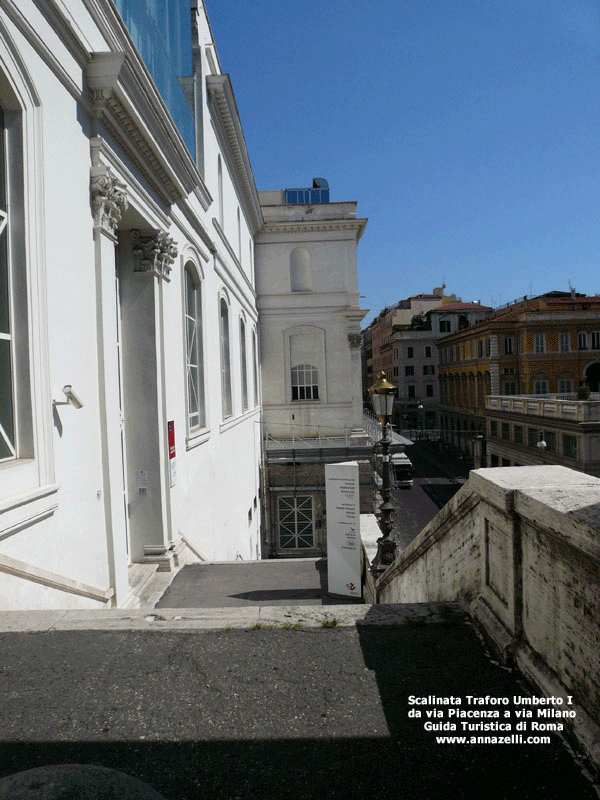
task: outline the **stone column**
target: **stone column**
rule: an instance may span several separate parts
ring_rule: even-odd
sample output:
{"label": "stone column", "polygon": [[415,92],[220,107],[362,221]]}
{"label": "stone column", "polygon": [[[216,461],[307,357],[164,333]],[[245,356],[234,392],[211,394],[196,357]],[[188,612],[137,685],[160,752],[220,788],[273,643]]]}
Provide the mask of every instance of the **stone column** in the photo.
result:
{"label": "stone column", "polygon": [[159,569],[165,571],[172,569],[170,496],[165,374],[163,306],[163,283],[168,280],[178,249],[165,231],[146,231],[132,230],[128,242],[123,242],[121,257],[122,274],[121,278],[123,327],[124,396],[127,419],[126,435],[130,508],[130,533],[132,560],[159,563]]}
{"label": "stone column", "polygon": [[116,259],[117,229],[123,213],[128,207],[125,185],[114,177],[106,166],[93,166],[91,170],[90,191],[94,222],[94,229],[99,405],[103,481],[102,498],[104,509],[110,584],[115,588],[114,604],[122,605],[129,592],[128,577],[128,539],[124,475],[123,422],[121,411],[117,322],[119,310],[116,288]]}
{"label": "stone column", "polygon": [[361,332],[350,332],[348,335],[348,341],[350,350],[351,368],[352,412],[352,435],[364,435],[363,414],[362,381],[361,350],[362,338]]}

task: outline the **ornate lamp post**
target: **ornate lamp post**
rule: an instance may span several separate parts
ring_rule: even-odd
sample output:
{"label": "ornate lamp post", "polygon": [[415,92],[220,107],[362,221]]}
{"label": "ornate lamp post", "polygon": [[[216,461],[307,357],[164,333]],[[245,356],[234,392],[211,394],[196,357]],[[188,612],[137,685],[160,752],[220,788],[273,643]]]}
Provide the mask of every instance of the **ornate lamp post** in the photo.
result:
{"label": "ornate lamp post", "polygon": [[380,514],[379,525],[383,535],[377,540],[378,546],[377,553],[370,568],[377,578],[395,559],[396,543],[392,540],[390,535],[393,527],[393,518],[395,507],[391,501],[392,487],[391,465],[389,451],[391,440],[389,420],[392,414],[396,391],[396,387],[387,381],[384,371],[379,371],[378,376],[378,381],[370,388],[370,392],[374,410],[382,425],[382,438],[377,444],[381,446],[382,456],[382,481],[381,494],[383,502],[380,507]]}

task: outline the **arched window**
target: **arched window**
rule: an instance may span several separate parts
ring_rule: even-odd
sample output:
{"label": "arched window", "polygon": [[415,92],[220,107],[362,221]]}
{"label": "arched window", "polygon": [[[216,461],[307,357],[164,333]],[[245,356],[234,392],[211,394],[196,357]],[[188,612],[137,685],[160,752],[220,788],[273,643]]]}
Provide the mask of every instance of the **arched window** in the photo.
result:
{"label": "arched window", "polygon": [[226,300],[222,297],[220,300],[220,345],[221,367],[222,410],[223,419],[232,416],[233,411],[232,400],[231,369],[230,344],[229,315],[229,309]]}
{"label": "arched window", "polygon": [[242,411],[246,411],[248,408],[248,391],[247,368],[246,343],[246,326],[244,320],[240,318],[240,359],[241,379],[242,401]]}
{"label": "arched window", "polygon": [[9,95],[7,89],[7,105],[0,96],[0,389],[0,461],[33,457],[33,431],[31,415],[30,379],[28,353],[29,324],[27,307],[28,303],[24,232],[23,224],[24,210],[23,183],[21,176],[22,152],[22,115],[15,98]]}
{"label": "arched window", "polygon": [[307,291],[312,291],[312,267],[310,254],[306,248],[302,247],[295,247],[290,254],[290,283],[292,292]]}
{"label": "arched window", "polygon": [[12,322],[10,313],[9,280],[9,267],[7,241],[8,228],[5,139],[4,116],[3,111],[0,107],[0,281],[0,444],[0,460],[16,457],[16,452],[12,366],[13,345]]}
{"label": "arched window", "polygon": [[303,364],[292,367],[291,375],[292,400],[315,400],[319,399],[318,371],[314,366],[306,364]]}
{"label": "arched window", "polygon": [[192,263],[190,261],[185,268],[185,308],[186,342],[187,403],[188,431],[195,429],[205,427],[206,422],[205,413],[205,398],[203,352],[202,308],[201,286]]}

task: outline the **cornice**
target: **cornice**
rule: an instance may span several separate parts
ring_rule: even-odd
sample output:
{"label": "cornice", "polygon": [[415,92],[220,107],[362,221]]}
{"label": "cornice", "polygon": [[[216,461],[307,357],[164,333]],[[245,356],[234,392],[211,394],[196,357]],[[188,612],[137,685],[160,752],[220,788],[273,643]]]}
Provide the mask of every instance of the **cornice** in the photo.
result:
{"label": "cornice", "polygon": [[92,53],[85,70],[86,83],[91,93],[93,113],[116,139],[121,147],[134,162],[164,202],[170,204],[186,198],[200,182],[200,176],[162,99],[148,76],[140,72],[138,64],[132,62],[127,53]]}
{"label": "cornice", "polygon": [[270,222],[265,224],[260,231],[260,236],[292,235],[302,233],[319,233],[330,232],[351,231],[355,233],[357,243],[363,235],[368,220],[364,218],[357,219],[333,220],[305,221],[278,223]]}
{"label": "cornice", "polygon": [[237,107],[229,75],[208,75],[206,81],[209,106],[220,128],[222,135],[222,140],[228,159],[234,170],[233,176],[243,199],[246,213],[249,219],[253,235],[262,227],[263,222],[261,209]]}

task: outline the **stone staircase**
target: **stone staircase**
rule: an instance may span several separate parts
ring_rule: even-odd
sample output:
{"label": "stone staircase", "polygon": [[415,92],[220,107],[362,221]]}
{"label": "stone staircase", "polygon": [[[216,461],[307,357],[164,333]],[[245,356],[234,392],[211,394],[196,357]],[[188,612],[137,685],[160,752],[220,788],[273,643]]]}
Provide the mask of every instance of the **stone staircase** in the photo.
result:
{"label": "stone staircase", "polygon": [[[514,800],[598,799],[590,777],[558,736],[551,734],[549,743],[476,744],[438,741],[437,736],[500,736],[502,731],[462,731],[462,722],[482,724],[482,718],[450,716],[449,710],[493,710],[499,706],[484,698],[482,705],[469,704],[468,697],[505,699],[512,726],[529,692],[515,674],[492,661],[465,612],[456,604],[425,604],[183,609],[17,612],[0,618],[0,644],[3,654],[0,688],[4,699],[0,725],[0,774],[4,775],[49,764],[94,764],[131,775],[152,787],[167,800],[196,800],[203,797],[249,800],[259,798],[334,800],[347,796],[428,800]],[[451,721],[458,728],[427,730],[425,724],[441,726]]]}

